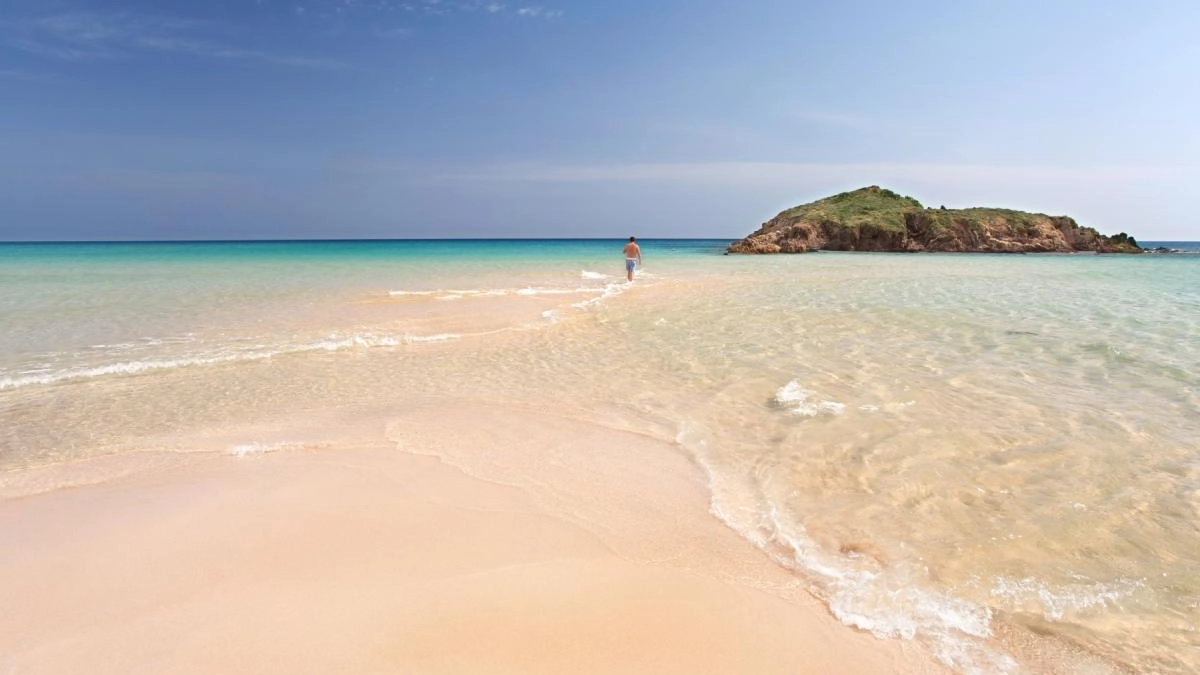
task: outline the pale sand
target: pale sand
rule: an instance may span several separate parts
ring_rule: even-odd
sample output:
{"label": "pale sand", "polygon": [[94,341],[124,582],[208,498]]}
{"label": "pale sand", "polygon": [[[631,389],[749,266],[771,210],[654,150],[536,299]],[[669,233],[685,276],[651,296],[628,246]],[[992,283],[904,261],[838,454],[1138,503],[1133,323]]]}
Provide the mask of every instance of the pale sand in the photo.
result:
{"label": "pale sand", "polygon": [[614,429],[569,415],[458,404],[412,411],[375,426],[376,442],[363,443],[360,421],[355,447],[290,450],[243,458],[222,454],[89,486],[0,501],[0,673],[355,673],[787,673],[858,674],[947,672],[914,643],[879,640],[839,624],[791,575],[709,514],[704,477],[674,446],[651,433]]}

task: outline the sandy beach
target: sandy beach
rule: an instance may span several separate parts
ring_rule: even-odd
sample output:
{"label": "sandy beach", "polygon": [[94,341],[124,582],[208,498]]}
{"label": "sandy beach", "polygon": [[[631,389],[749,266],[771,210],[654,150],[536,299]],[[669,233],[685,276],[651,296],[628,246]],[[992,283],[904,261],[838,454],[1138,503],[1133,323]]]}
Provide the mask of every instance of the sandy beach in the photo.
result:
{"label": "sandy beach", "polygon": [[882,641],[842,625],[787,572],[709,514],[705,477],[677,448],[659,439],[542,411],[457,406],[415,410],[378,428],[357,420],[353,441],[283,449],[272,453],[197,455],[194,461],[113,481],[0,501],[0,620],[0,671],[7,673],[863,673],[946,673],[916,643]]}

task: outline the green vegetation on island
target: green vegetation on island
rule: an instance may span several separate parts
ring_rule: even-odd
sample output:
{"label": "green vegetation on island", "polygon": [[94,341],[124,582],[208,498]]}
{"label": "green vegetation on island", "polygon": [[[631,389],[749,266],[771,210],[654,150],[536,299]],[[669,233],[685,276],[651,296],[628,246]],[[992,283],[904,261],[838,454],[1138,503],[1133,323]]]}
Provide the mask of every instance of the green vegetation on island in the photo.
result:
{"label": "green vegetation on island", "polygon": [[732,244],[728,251],[738,253],[790,253],[817,250],[888,251],[1029,252],[1073,252],[1080,251],[1138,253],[1141,249],[1134,238],[1123,232],[1113,236],[1102,235],[1093,228],[1080,226],[1070,217],[1048,215],[1001,208],[975,208],[955,209],[925,207],[917,200],[876,185],[828,197],[783,211],[751,235]]}

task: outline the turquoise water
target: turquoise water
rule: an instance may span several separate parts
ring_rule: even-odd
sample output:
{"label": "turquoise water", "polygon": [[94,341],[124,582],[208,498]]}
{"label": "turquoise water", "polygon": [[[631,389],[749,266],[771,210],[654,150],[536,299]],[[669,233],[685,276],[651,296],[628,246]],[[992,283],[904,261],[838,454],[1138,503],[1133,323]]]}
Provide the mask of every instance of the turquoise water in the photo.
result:
{"label": "turquoise water", "polygon": [[[962,673],[1046,672],[1047,661],[1069,673],[1200,671],[1200,326],[1200,256],[1188,253],[1135,256],[816,253],[802,256],[721,256],[726,241],[643,241],[646,264],[634,285],[625,283],[620,240],[476,241],[0,245],[0,489],[13,496],[106,477],[73,471],[59,484],[46,467],[84,465],[100,457],[137,468],[150,456],[324,444],[334,419],[371,419],[373,425],[424,401],[466,401],[598,418],[676,442],[708,474],[715,514],[796,574],[842,621],[887,639],[921,640]],[[1200,250],[1184,241],[1166,248]]]}
{"label": "turquoise water", "polygon": [[[468,288],[523,274],[517,281],[533,282],[562,275],[563,270],[596,269],[613,268],[611,250],[624,244],[619,240],[409,240],[395,241],[208,242],[0,244],[0,322],[6,329],[0,336],[0,388],[13,379],[69,369],[100,363],[113,356],[92,354],[110,344],[125,349],[160,346],[158,341],[192,342],[217,329],[231,338],[251,339],[263,323],[283,323],[301,307],[308,313],[386,289],[433,290],[440,288]],[[674,240],[649,243],[659,259],[713,255],[723,250],[726,241]]]}

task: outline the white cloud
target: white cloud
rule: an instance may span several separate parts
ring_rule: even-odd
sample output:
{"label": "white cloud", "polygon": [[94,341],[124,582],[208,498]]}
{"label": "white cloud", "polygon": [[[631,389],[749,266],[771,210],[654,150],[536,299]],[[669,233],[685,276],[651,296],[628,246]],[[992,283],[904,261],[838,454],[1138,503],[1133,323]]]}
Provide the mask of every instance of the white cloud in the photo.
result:
{"label": "white cloud", "polygon": [[540,6],[526,6],[517,9],[516,12],[518,16],[533,18],[542,18],[549,19],[558,17],[563,14],[562,10],[550,10]]}
{"label": "white cloud", "polygon": [[339,62],[329,59],[304,57],[245,49],[180,38],[166,38],[140,37],[133,41],[138,47],[201,57],[231,60],[256,61],[294,67],[321,69],[332,69],[342,66]]}
{"label": "white cloud", "polygon": [[165,52],[226,60],[253,61],[300,68],[335,68],[342,65],[331,59],[298,56],[237,47],[210,40],[204,37],[220,28],[213,23],[193,20],[135,15],[124,13],[98,13],[76,12],[0,24],[0,42],[37,56],[76,62],[132,58],[143,52]]}
{"label": "white cloud", "polygon": [[303,6],[297,6],[295,11],[302,11],[309,18],[326,19],[347,16],[351,13],[363,15],[384,15],[402,12],[418,15],[446,17],[458,14],[477,13],[500,16],[513,15],[530,18],[552,19],[563,15],[563,10],[549,8],[539,5],[526,5],[514,6],[497,0],[307,0]]}

